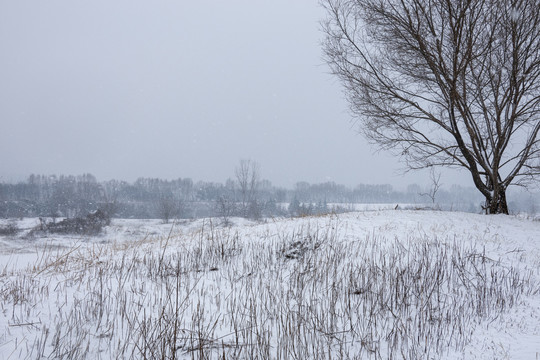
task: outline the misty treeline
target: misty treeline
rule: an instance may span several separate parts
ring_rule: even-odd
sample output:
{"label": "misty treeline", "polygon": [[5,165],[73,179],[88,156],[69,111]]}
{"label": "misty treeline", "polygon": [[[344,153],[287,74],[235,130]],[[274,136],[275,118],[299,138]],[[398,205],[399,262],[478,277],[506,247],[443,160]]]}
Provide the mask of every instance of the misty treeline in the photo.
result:
{"label": "misty treeline", "polygon": [[[456,186],[438,190],[434,197],[430,198],[429,190],[415,184],[409,185],[405,191],[397,191],[390,185],[370,185],[362,184],[352,188],[332,182],[314,184],[299,182],[291,189],[273,186],[269,180],[257,180],[243,184],[237,179],[229,179],[223,183],[199,181],[195,182],[189,178],[166,180],[154,178],[140,178],[131,183],[117,180],[99,181],[91,173],[77,176],[56,176],[32,175],[25,181],[14,183],[0,183],[0,216],[4,218],[23,217],[80,217],[100,209],[117,218],[160,218],[167,222],[171,219],[183,219],[216,216],[226,219],[237,216],[255,219],[272,216],[299,216],[358,209],[357,204],[387,203],[432,204],[440,208],[479,212],[481,200],[473,189]],[[525,196],[521,205],[521,211],[529,211],[533,203]],[[517,210],[519,204],[514,204]]]}

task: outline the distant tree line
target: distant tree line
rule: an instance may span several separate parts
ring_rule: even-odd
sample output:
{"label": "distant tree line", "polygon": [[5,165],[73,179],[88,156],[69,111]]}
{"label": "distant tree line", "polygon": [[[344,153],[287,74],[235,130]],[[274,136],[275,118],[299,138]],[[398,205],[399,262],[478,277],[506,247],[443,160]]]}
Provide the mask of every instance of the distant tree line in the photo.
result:
{"label": "distant tree line", "polygon": [[[257,167],[247,162],[237,169],[237,179],[229,179],[223,183],[199,181],[195,182],[189,178],[166,180],[154,178],[140,178],[132,183],[117,180],[99,181],[91,174],[75,176],[56,176],[32,175],[25,181],[14,183],[0,183],[0,217],[6,218],[21,217],[38,217],[67,218],[82,217],[99,209],[113,217],[122,218],[160,218],[166,222],[172,219],[183,219],[218,216],[226,220],[234,216],[257,218],[272,216],[298,216],[353,209],[355,204],[392,203],[425,204],[432,202],[425,196],[426,190],[415,184],[409,185],[405,191],[397,191],[390,185],[372,185],[362,184],[352,188],[332,182],[314,184],[299,182],[291,189],[273,186],[270,181],[258,179]],[[481,199],[472,188],[453,186],[448,189],[438,189],[436,199],[441,208],[475,212],[480,210]],[[532,200],[524,194],[523,202],[528,204],[521,211],[533,210],[538,202],[538,196]],[[515,203],[514,209],[520,208]]]}

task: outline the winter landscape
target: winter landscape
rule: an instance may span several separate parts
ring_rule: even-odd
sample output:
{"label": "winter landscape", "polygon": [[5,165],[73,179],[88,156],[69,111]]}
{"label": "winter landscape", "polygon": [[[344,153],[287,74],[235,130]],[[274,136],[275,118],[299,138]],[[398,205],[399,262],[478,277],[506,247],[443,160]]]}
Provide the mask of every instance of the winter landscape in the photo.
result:
{"label": "winter landscape", "polygon": [[343,0],[201,1],[139,0],[45,1],[0,1],[0,360],[29,359],[318,359],[418,360],[540,359],[540,0]]}
{"label": "winter landscape", "polygon": [[529,217],[394,209],[374,210],[296,218],[269,218],[257,222],[234,217],[226,227],[218,218],[179,221],[165,225],[161,220],[113,220],[98,236],[28,235],[31,228],[39,227],[39,219],[18,220],[16,226],[25,230],[15,237],[2,236],[0,246],[0,359],[76,358],[81,359],[162,358],[181,359],[540,359],[540,222]]}

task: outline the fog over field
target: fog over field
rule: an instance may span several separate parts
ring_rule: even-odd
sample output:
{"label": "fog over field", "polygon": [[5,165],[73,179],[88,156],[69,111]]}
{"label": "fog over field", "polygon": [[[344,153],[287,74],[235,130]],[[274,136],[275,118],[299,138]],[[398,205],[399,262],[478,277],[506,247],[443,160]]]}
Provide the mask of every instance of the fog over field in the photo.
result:
{"label": "fog over field", "polygon": [[[199,180],[222,182],[234,175],[234,168],[240,159],[251,159],[260,163],[263,177],[277,185],[290,187],[298,181],[318,182],[333,181],[347,185],[387,183],[404,189],[410,183],[428,183],[427,173],[400,175],[401,160],[386,153],[377,153],[353,128],[341,88],[323,60],[321,46],[323,37],[319,23],[325,13],[316,1],[189,1],[98,0],[85,3],[55,0],[51,1],[5,1],[0,4],[0,80],[0,152],[4,154],[0,168],[0,181],[12,182],[26,179],[29,174],[93,174],[102,180],[115,179],[133,181],[140,177],[176,178],[189,177]],[[449,171],[444,184],[472,185],[469,176]]]}

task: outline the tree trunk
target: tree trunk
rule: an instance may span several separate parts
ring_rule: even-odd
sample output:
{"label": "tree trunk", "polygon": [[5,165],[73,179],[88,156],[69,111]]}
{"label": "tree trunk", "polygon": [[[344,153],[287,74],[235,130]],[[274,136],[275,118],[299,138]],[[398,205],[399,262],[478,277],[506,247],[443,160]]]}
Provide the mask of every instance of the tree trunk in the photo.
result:
{"label": "tree trunk", "polygon": [[486,204],[485,208],[486,214],[504,214],[508,215],[509,214],[507,202],[506,197],[506,189],[502,188],[495,193],[493,197],[486,197]]}

